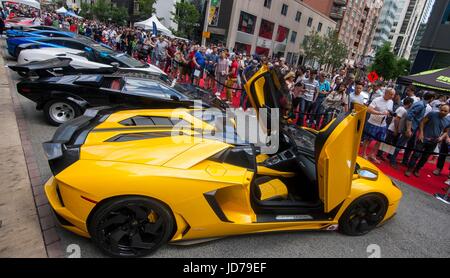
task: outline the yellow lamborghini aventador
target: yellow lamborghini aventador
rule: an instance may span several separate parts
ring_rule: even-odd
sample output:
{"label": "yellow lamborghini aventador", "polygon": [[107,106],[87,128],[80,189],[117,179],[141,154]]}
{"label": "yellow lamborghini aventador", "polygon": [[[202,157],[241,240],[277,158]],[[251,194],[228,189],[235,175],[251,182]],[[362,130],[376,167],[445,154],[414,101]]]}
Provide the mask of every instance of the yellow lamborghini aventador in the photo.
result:
{"label": "yellow lamborghini aventador", "polygon": [[[193,115],[192,110],[116,110],[108,108],[89,110],[82,116],[59,127],[51,141],[43,144],[54,176],[46,182],[45,191],[58,220],[63,227],[81,236],[90,237],[103,252],[111,256],[143,256],[157,250],[162,244],[242,234],[294,230],[336,230],[349,235],[363,235],[395,215],[402,194],[392,181],[369,162],[357,156],[365,119],[365,108],[359,105],[352,112],[338,117],[325,128],[318,132],[284,124],[280,126],[278,151],[272,155],[262,154],[253,144],[233,144],[205,137],[195,140],[184,140],[214,129],[209,123]],[[264,67],[247,82],[246,89],[254,108],[277,108],[283,89],[274,71]],[[197,128],[178,129],[180,124]]]}

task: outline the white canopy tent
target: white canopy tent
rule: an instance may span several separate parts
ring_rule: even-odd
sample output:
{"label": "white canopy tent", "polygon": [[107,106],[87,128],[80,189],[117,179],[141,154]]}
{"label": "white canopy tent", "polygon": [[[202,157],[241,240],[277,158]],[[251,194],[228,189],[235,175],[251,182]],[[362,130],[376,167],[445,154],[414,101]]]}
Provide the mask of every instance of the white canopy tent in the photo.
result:
{"label": "white canopy tent", "polygon": [[80,19],[84,18],[76,14],[72,11],[67,11],[69,12],[65,13],[65,16],[69,16]]}
{"label": "white canopy tent", "polygon": [[4,1],[2,0],[2,2],[18,3],[19,4],[27,5],[40,10],[40,3],[35,0],[12,0]]}
{"label": "white canopy tent", "polygon": [[66,8],[64,7],[62,7],[58,9],[57,8],[56,13],[60,14],[64,14],[68,12]]}
{"label": "white canopy tent", "polygon": [[172,32],[161,23],[156,16],[157,15],[153,15],[152,17],[146,20],[139,22],[134,23],[134,26],[137,27],[142,28],[145,30],[152,30],[153,26],[153,22],[155,23],[158,30],[160,32],[165,35],[171,36],[172,37],[173,36]]}

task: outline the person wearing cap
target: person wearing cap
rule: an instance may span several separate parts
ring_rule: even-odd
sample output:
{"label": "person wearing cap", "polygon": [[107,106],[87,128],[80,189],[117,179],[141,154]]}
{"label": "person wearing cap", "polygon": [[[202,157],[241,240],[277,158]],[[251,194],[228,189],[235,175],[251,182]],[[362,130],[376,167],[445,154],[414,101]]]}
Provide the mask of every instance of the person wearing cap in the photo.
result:
{"label": "person wearing cap", "polygon": [[292,72],[288,72],[284,77],[287,87],[289,90],[290,92],[294,87],[294,85],[295,73],[291,71]]}

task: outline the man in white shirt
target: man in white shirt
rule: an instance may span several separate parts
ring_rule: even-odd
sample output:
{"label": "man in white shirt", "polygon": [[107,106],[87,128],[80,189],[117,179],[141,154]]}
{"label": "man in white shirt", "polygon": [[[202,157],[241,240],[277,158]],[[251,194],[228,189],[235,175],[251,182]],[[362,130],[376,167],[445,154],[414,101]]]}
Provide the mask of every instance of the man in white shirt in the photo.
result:
{"label": "man in white shirt", "polygon": [[350,110],[352,110],[355,103],[363,105],[365,104],[364,101],[364,96],[361,94],[363,89],[363,85],[361,82],[357,82],[355,87],[355,91],[349,95],[349,99],[350,99],[349,103],[350,107]]}
{"label": "man in white shirt", "polygon": [[[388,116],[392,113],[393,105],[393,98],[395,94],[395,90],[392,88],[387,88],[384,93],[384,96],[382,97],[375,98],[369,106],[367,110],[370,116],[365,126],[363,138],[363,157],[366,159],[370,159],[375,163],[379,164],[380,162],[375,155],[378,150],[380,145],[380,141],[384,141],[386,136],[387,130],[387,125],[386,120]],[[367,154],[367,148],[373,139],[377,140],[375,145],[370,154]]]}
{"label": "man in white shirt", "polygon": [[413,86],[409,86],[406,90],[406,95],[414,100],[414,102],[420,101],[420,98],[415,95],[415,87]]}
{"label": "man in white shirt", "polygon": [[[313,70],[313,72],[312,70],[308,79],[303,81],[303,84],[305,88],[305,92],[301,95],[300,106],[300,124],[298,125],[303,125],[304,119],[306,114],[310,113],[314,102],[315,102],[318,95],[319,87],[319,82],[315,79],[317,75],[317,71]],[[306,117],[310,119],[310,125],[313,117]]]}
{"label": "man in white shirt", "polygon": [[[413,102],[412,98],[407,97],[403,101],[403,105],[396,109],[394,117],[389,126],[387,131],[386,140],[387,143],[395,146],[397,144],[397,140],[400,134],[403,134],[406,130],[406,118],[408,109],[412,106]],[[377,158],[384,160],[383,152],[381,148],[377,155]],[[387,158],[391,160],[392,155],[390,153]],[[395,149],[395,147],[390,146],[392,149],[392,153]]]}

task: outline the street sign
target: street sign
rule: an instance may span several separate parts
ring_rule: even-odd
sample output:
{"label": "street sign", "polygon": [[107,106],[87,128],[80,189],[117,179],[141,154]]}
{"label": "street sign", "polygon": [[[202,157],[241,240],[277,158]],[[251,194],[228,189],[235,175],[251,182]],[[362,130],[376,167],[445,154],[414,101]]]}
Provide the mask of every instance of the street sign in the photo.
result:
{"label": "street sign", "polygon": [[367,77],[368,77],[369,81],[373,83],[374,82],[378,80],[379,78],[378,74],[374,71],[370,72],[372,73],[369,73]]}
{"label": "street sign", "polygon": [[211,34],[211,32],[202,32],[202,37],[205,38],[209,39]]}

